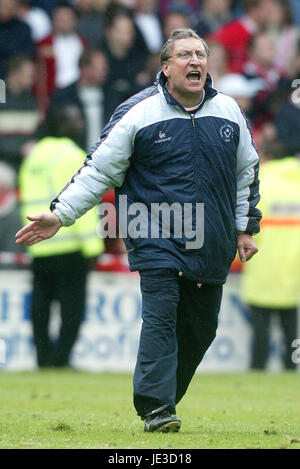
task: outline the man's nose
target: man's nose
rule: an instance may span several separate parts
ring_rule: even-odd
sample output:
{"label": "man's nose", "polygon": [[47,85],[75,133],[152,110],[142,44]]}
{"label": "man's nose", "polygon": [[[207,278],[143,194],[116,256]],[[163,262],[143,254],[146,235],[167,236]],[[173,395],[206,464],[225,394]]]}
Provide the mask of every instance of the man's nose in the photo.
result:
{"label": "man's nose", "polygon": [[201,61],[201,60],[200,56],[199,58],[196,52],[194,51],[193,50],[190,54],[190,61],[193,62],[197,62],[197,63]]}

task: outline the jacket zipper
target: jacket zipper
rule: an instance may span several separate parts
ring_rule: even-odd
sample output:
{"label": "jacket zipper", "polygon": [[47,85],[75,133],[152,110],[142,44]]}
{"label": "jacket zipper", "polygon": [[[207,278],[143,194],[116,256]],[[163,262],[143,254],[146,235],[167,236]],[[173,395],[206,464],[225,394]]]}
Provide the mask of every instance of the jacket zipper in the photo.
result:
{"label": "jacket zipper", "polygon": [[196,177],[196,183],[199,190],[200,192],[200,170],[199,159],[197,155],[196,135],[195,122],[195,116],[194,114],[190,114],[193,130],[194,150],[194,158]]}
{"label": "jacket zipper", "polygon": [[195,129],[195,115],[193,114],[189,115],[191,116],[192,124],[193,128]]}

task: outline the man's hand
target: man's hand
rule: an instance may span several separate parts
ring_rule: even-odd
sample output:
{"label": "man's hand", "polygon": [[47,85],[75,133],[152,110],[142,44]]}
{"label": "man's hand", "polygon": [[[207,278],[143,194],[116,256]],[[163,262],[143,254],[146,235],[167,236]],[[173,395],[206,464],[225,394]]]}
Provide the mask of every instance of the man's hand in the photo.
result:
{"label": "man's hand", "polygon": [[239,255],[241,262],[243,262],[247,261],[253,257],[258,251],[258,249],[251,235],[244,233],[246,234],[240,234],[238,237],[238,249]]}
{"label": "man's hand", "polygon": [[32,216],[27,216],[27,219],[31,221],[31,222],[16,233],[16,244],[23,244],[29,246],[37,243],[45,239],[52,237],[60,229],[62,225],[60,220],[56,214],[50,212],[48,213],[42,213]]}

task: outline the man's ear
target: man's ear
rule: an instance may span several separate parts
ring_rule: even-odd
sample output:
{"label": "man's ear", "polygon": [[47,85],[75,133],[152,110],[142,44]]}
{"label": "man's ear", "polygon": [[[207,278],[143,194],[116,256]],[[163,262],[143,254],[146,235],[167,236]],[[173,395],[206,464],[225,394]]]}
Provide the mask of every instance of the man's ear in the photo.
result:
{"label": "man's ear", "polygon": [[168,62],[163,62],[162,65],[162,70],[166,78],[169,78],[170,73],[169,70],[169,66]]}

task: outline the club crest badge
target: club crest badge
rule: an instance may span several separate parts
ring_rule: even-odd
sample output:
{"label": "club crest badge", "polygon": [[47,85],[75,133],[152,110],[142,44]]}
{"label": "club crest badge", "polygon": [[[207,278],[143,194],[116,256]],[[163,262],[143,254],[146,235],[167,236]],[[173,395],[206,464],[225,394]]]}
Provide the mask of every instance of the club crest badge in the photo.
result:
{"label": "club crest badge", "polygon": [[220,129],[220,135],[223,141],[224,141],[227,143],[231,142],[233,140],[234,132],[234,128],[229,124],[225,124],[227,125],[223,125]]}

